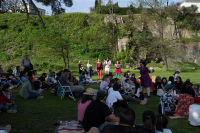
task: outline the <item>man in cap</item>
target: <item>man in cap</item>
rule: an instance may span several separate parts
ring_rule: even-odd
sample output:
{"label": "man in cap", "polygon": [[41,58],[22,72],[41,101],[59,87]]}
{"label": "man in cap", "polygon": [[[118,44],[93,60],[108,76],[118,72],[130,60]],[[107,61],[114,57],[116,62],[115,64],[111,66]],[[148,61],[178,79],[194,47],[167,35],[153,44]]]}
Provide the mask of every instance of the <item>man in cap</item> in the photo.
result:
{"label": "man in cap", "polygon": [[115,117],[111,112],[107,105],[105,103],[106,99],[106,95],[105,91],[101,90],[100,89],[97,93],[97,97],[96,100],[91,102],[88,106],[85,112],[83,122],[83,126],[85,131],[87,132],[91,129],[89,128],[95,127],[99,128],[101,125],[105,123],[105,120],[112,122],[119,122],[119,118]]}
{"label": "man in cap", "polygon": [[28,72],[29,70],[30,72],[30,67],[31,63],[30,59],[29,59],[27,54],[26,53],[23,59],[22,58],[21,64],[24,68],[24,71]]}
{"label": "man in cap", "polygon": [[63,73],[59,79],[60,82],[62,86],[70,86],[71,91],[75,92],[74,93],[75,98],[77,98],[83,93],[84,89],[85,88],[81,85],[72,85],[75,83],[72,83],[69,81],[67,76],[69,75],[70,71],[67,69],[66,68],[63,72]]}

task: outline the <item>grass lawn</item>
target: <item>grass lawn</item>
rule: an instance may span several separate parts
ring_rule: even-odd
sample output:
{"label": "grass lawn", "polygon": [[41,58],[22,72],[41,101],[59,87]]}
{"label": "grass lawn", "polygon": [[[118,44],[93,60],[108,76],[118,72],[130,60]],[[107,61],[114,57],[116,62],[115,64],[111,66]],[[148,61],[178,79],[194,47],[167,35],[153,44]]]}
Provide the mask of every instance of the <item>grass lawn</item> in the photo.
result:
{"label": "grass lawn", "polygon": [[[49,90],[45,90],[42,94],[44,97],[44,99],[27,99],[29,100],[22,99],[19,95],[21,85],[18,89],[13,89],[13,98],[17,105],[18,112],[16,114],[0,113],[0,126],[4,126],[8,124],[12,125],[11,133],[45,133],[43,132],[49,133],[53,133],[56,126],[52,125],[58,120],[70,120],[77,119],[77,103],[82,98],[78,98],[76,102],[66,96],[63,100],[60,100],[60,97],[52,95]],[[142,113],[146,110],[150,110],[154,111],[157,116],[158,112],[159,97],[151,95],[151,97],[148,101],[148,105],[143,105],[129,104],[129,107],[134,109],[136,113],[136,124],[142,124]],[[194,127],[190,125],[187,118],[183,118],[179,119],[169,120],[169,127],[173,133],[199,133],[200,131],[199,127]],[[183,79],[184,82],[188,78],[190,78],[192,83],[195,84],[199,83],[198,78],[200,75],[200,70],[196,70],[191,72],[183,72],[179,74]],[[151,74],[151,76],[155,75],[156,76],[167,77],[167,78],[173,74],[168,72],[160,71],[156,71],[155,73]],[[85,85],[85,89],[91,87],[95,89],[99,89],[99,84],[91,84],[89,87]],[[116,116],[119,116],[120,112],[123,108],[119,108],[115,113]],[[131,71],[131,73],[135,73],[139,77],[139,71]],[[97,76],[93,76],[93,79],[97,79]],[[123,69],[123,73],[127,70]]]}

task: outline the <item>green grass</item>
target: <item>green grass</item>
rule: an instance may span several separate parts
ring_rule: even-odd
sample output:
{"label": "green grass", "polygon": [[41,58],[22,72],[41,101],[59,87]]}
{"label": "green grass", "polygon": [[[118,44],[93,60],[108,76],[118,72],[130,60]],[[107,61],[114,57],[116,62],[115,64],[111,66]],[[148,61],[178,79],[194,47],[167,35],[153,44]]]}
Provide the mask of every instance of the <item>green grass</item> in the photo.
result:
{"label": "green grass", "polygon": [[[81,97],[75,103],[71,98],[66,97],[62,100],[60,100],[60,97],[52,95],[49,90],[45,90],[42,94],[44,97],[44,99],[29,99],[27,100],[23,99],[19,96],[19,92],[21,87],[17,88],[18,89],[13,89],[13,98],[17,105],[18,112],[16,114],[0,113],[0,126],[4,126],[11,123],[12,127],[11,133],[24,133],[22,132],[31,133],[53,133],[56,127],[52,124],[58,120],[68,120],[77,119],[77,104]],[[136,124],[142,124],[142,113],[146,110],[150,110],[154,111],[157,116],[158,112],[159,97],[151,95],[151,99],[148,99],[148,104],[146,105],[129,104],[129,107],[135,110],[136,114]],[[179,119],[169,120],[169,127],[173,133],[199,133],[199,127],[195,127],[191,126],[186,118]],[[200,70],[196,70],[192,72],[183,72],[179,74],[185,81],[189,77],[194,84],[199,83],[198,78],[200,75]],[[156,75],[154,76],[168,77],[172,75],[173,73],[166,72],[162,71],[155,71],[151,76]],[[92,84],[89,86],[85,86],[85,89],[91,87],[95,89],[99,89],[99,84]],[[123,108],[119,108],[115,113],[116,116],[119,116],[120,112]],[[139,71],[131,71],[131,73],[135,73],[139,77]],[[97,79],[97,76],[93,76],[94,79]],[[123,69],[123,72],[128,71],[125,69]],[[114,69],[110,70],[114,72]],[[76,75],[78,77],[77,72]]]}

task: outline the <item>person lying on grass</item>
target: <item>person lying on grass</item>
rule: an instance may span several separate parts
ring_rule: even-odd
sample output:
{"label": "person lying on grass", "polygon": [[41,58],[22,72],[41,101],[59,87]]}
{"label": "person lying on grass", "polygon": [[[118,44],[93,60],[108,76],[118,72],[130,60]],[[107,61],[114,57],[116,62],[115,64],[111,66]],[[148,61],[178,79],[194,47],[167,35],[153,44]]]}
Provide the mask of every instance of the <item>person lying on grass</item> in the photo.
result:
{"label": "person lying on grass", "polygon": [[0,82],[0,114],[2,112],[13,113],[17,113],[17,109],[14,101],[12,101],[6,97],[2,91],[2,85]]}

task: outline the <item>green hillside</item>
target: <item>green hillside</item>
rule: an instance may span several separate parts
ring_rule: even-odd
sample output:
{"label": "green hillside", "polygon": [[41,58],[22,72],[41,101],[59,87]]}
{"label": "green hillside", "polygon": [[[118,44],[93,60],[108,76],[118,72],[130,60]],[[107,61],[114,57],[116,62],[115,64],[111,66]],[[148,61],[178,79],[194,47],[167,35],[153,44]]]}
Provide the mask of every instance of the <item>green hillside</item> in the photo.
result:
{"label": "green hillside", "polygon": [[35,69],[40,70],[46,70],[50,68],[54,70],[59,70],[65,67],[62,57],[58,51],[54,49],[66,44],[67,42],[70,46],[69,54],[70,62],[70,69],[75,70],[77,67],[78,60],[82,60],[86,64],[87,60],[91,60],[93,64],[96,62],[97,58],[101,58],[103,60],[108,56],[112,58],[112,52],[111,48],[107,43],[110,38],[110,34],[106,31],[107,27],[104,23],[104,15],[87,14],[81,13],[65,14],[48,17],[43,17],[45,25],[45,29],[43,29],[41,21],[38,17],[30,15],[28,24],[26,14],[15,14],[7,13],[5,14],[0,14],[0,43],[1,47],[0,52],[0,61],[4,68],[7,69],[16,65],[17,64],[19,65],[22,58],[23,58],[24,54],[28,54],[33,64]]}

